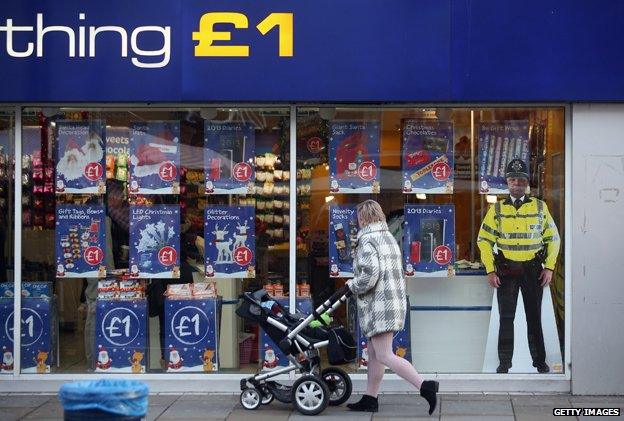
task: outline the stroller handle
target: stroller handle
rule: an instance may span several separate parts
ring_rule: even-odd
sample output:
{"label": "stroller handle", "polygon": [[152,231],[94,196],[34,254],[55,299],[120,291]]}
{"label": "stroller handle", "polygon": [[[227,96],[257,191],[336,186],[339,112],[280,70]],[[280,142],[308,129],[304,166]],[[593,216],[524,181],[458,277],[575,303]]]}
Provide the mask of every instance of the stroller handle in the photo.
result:
{"label": "stroller handle", "polygon": [[334,303],[338,300],[344,295],[347,299],[348,298],[353,295],[353,293],[350,289],[346,283],[345,285],[340,288],[331,295],[326,301],[329,301],[330,303]]}

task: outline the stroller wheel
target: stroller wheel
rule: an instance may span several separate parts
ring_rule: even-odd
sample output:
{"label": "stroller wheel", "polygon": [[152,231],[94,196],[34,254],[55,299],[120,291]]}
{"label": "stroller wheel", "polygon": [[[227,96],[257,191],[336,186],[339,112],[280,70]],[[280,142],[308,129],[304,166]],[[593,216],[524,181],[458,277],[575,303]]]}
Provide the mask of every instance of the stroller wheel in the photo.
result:
{"label": "stroller wheel", "polygon": [[270,392],[266,391],[267,392],[264,392],[261,402],[262,405],[267,405],[271,403],[274,399],[274,395]]}
{"label": "stroller wheel", "polygon": [[291,395],[293,404],[298,411],[304,415],[316,415],[323,411],[327,406],[329,402],[329,390],[326,385],[319,377],[312,375],[304,375],[293,383]]}
{"label": "stroller wheel", "polygon": [[342,404],[350,398],[352,391],[352,382],[348,374],[342,369],[335,367],[330,367],[322,370],[321,376],[328,388],[330,393],[329,400],[329,406],[337,406]]}
{"label": "stroller wheel", "polygon": [[248,410],[253,410],[257,409],[260,405],[262,400],[259,392],[254,388],[249,388],[241,392],[240,398],[240,402],[243,407]]}

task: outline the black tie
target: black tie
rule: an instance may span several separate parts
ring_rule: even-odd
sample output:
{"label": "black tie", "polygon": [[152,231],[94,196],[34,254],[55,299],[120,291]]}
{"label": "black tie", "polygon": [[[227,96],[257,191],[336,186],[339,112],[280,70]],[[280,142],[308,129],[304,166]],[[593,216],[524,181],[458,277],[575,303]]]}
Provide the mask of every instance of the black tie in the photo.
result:
{"label": "black tie", "polygon": [[515,209],[518,210],[522,204],[522,203],[521,199],[517,198],[516,200],[515,198],[514,205]]}

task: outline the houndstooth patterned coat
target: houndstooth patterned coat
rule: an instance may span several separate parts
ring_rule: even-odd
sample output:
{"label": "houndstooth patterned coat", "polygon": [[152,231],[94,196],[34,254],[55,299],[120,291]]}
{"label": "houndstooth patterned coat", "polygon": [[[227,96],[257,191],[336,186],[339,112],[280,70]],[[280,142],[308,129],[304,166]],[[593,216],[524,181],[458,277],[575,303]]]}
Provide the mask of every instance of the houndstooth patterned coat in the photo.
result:
{"label": "houndstooth patterned coat", "polygon": [[381,333],[398,331],[403,328],[406,314],[406,283],[403,275],[401,251],[396,241],[390,232],[385,222],[380,222],[367,225],[361,229],[358,235],[358,244],[354,261],[354,278],[348,281],[349,287],[357,297],[358,318],[362,335],[368,338]]}

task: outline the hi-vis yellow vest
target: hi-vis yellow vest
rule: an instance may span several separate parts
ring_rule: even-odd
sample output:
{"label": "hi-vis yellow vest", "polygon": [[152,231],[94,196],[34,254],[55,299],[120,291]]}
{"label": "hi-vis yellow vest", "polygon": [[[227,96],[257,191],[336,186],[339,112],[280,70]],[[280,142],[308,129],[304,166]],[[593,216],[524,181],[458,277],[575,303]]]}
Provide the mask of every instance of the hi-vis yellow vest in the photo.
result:
{"label": "hi-vis yellow vest", "polygon": [[533,197],[526,198],[523,204],[517,211],[509,198],[496,203],[489,208],[481,226],[478,236],[477,243],[481,253],[481,259],[488,273],[494,272],[494,257],[493,250],[495,243],[499,253],[502,252],[507,259],[518,262],[531,260],[540,249],[545,248],[545,259],[544,266],[553,271],[560,246],[560,239],[558,231],[545,203],[541,200]]}

